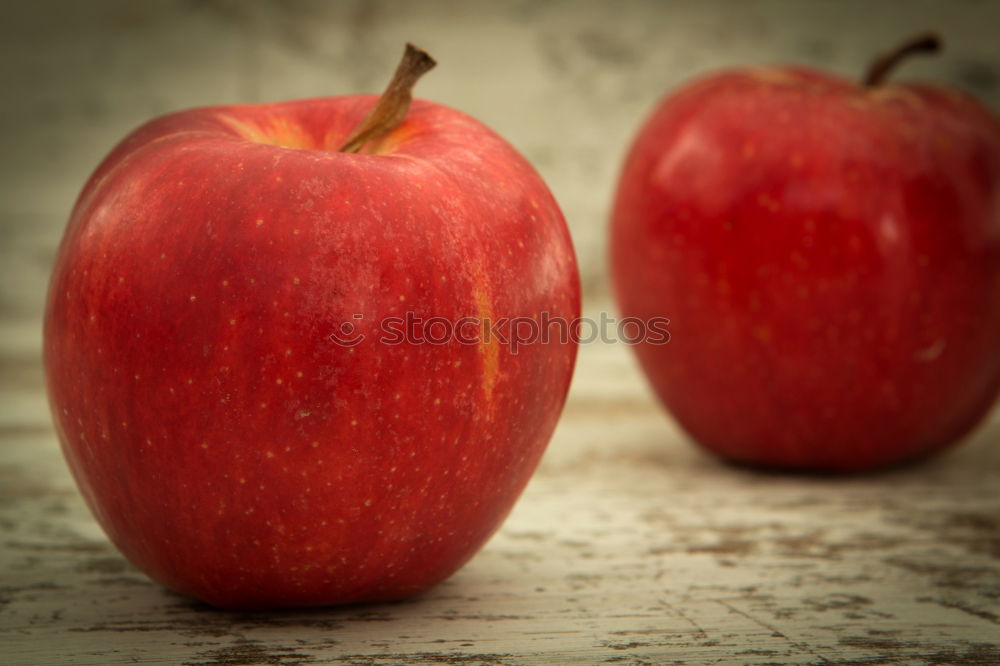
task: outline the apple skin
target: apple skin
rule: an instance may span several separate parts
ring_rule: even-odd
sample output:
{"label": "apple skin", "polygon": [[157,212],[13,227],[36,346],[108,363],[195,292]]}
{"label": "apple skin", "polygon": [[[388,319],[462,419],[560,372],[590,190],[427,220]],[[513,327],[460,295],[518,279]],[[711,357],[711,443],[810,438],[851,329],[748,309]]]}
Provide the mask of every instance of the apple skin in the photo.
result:
{"label": "apple skin", "polygon": [[638,361],[661,400],[683,428],[703,446],[728,459],[761,466],[833,472],[867,470],[923,456],[954,443],[985,417],[1000,388],[1000,120],[970,97],[946,89],[917,85],[887,85],[869,88],[817,71],[792,67],[728,70],[695,81],[662,100],[635,138],[619,179],[611,229],[611,268],[618,306],[624,316],[671,318],[670,344],[637,346]]}
{"label": "apple skin", "polygon": [[[580,308],[579,278],[570,238],[559,208],[539,176],[514,149],[478,121],[444,106],[415,100],[403,124],[361,154],[338,153],[337,147],[374,104],[374,96],[349,96],[278,104],[200,108],[156,118],[124,139],[99,166],[77,200],[56,260],[47,305],[43,346],[48,393],[63,451],[86,501],[113,542],[132,563],[166,587],[217,606],[232,608],[292,607],[407,598],[447,578],[472,556],[500,525],[539,462],[564,403],[577,350],[574,341],[521,345],[516,353],[502,344],[387,344],[377,335],[381,319],[405,313],[458,319],[550,315],[574,319]],[[330,337],[346,321],[368,337],[354,347],[339,346]]]}

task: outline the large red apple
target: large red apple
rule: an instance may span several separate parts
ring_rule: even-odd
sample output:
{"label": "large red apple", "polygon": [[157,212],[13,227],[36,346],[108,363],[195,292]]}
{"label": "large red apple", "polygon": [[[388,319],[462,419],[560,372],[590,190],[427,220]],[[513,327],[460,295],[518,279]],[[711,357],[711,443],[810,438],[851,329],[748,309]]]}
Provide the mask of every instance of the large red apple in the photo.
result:
{"label": "large red apple", "polygon": [[671,318],[670,344],[637,346],[638,358],[660,399],[695,440],[724,457],[753,464],[820,470],[863,470],[918,457],[946,447],[967,433],[986,413],[1000,388],[1000,119],[968,96],[942,87],[887,84],[882,77],[904,54],[936,46],[933,38],[920,38],[875,64],[865,85],[801,67],[774,67],[723,71],[695,81],[663,99],[634,141],[621,175],[613,213],[611,261],[616,294],[623,315]]}
{"label": "large red apple", "polygon": [[[157,118],[133,132],[101,163],[79,196],[56,260],[47,306],[44,345],[48,389],[60,442],[85,499],[112,540],[135,565],[174,590],[222,607],[279,607],[397,599],[415,594],[446,578],[472,556],[500,524],[532,473],[551,435],[567,391],[576,352],[572,341],[511,345],[488,330],[504,317],[578,316],[578,275],[568,232],[556,203],[534,169],[503,140],[470,116],[426,101],[409,104],[409,87],[429,61],[408,50],[410,59],[364,126],[359,124],[376,102],[375,96],[348,96],[277,104],[199,108]],[[441,329],[448,320],[464,324],[449,340]],[[391,319],[407,320],[405,341]],[[420,325],[429,316],[439,318],[433,332]]]}

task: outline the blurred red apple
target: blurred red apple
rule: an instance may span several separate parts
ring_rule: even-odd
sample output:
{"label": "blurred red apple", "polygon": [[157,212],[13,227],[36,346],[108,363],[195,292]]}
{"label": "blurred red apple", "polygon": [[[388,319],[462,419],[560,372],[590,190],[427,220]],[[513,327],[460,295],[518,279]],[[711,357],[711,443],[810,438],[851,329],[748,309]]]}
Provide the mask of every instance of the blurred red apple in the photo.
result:
{"label": "blurred red apple", "polygon": [[113,542],[139,568],[175,591],[224,607],[255,608],[401,599],[444,580],[473,555],[504,519],[538,463],[564,403],[575,357],[574,343],[522,344],[515,352],[498,342],[468,344],[453,340],[441,344],[387,343],[377,335],[383,320],[403,314],[487,323],[503,317],[578,316],[578,275],[567,229],[556,202],[531,166],[498,136],[469,116],[429,102],[410,102],[409,88],[434,61],[410,48],[406,60],[374,112],[375,96],[349,96],[277,104],[199,108],[157,118],[133,132],[99,166],[79,196],[59,251],[49,292],[44,341],[48,391],[62,448],[86,500]]}
{"label": "blurred red apple", "polygon": [[621,175],[613,214],[611,259],[617,301],[624,316],[671,318],[671,344],[637,346],[638,358],[660,398],[693,439],[726,458],[760,465],[819,470],[865,470],[921,456],[953,444],[984,418],[1000,387],[1000,120],[964,93],[936,86],[885,84],[884,75],[906,54],[938,47],[936,38],[916,38],[874,65],[864,86],[804,67],[775,67],[724,71],[691,83],[662,100],[635,140]]}

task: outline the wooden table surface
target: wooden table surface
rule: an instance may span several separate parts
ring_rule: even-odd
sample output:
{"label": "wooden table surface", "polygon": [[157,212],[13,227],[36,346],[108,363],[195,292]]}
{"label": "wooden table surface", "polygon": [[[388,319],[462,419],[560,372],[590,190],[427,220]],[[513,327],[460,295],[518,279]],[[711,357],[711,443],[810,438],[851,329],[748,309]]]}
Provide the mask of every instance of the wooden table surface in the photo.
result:
{"label": "wooden table surface", "polygon": [[75,489],[50,427],[37,363],[6,355],[0,399],[0,664],[65,664],[560,663],[1000,663],[1000,419],[997,415],[960,448],[926,463],[873,476],[833,478],[770,474],[730,467],[693,448],[652,402],[625,346],[584,346],[570,402],[541,467],[506,524],[471,563],[432,592],[410,602],[295,612],[241,614],[215,611],[166,591],[124,562],[97,527]]}
{"label": "wooden table surface", "polygon": [[0,159],[0,664],[359,664],[706,663],[1000,664],[1000,411],[960,448],[929,462],[869,477],[827,478],[766,474],[728,466],[692,447],[654,403],[625,346],[585,345],[565,416],[536,475],[504,527],[464,569],[424,597],[403,603],[284,613],[238,614],[212,610],[165,591],[127,564],[108,542],[82,503],[60,454],[49,420],[38,357],[40,312],[49,268],[72,201],[100,157],[132,127],[161,112],[205,104],[283,100],[382,89],[405,40],[430,48],[441,64],[418,88],[419,96],[458,107],[490,125],[525,153],[551,186],[571,225],[592,315],[606,307],[605,245],[608,204],[625,144],[661,93],[694,75],[727,65],[786,61],[830,68],[850,77],[862,71],[870,56],[917,29],[939,28],[949,42],[945,56],[908,62],[904,75],[960,86],[1000,109],[996,40],[1000,2],[850,1],[553,2],[438,0],[410,3],[93,0],[6,2],[1,26]]}

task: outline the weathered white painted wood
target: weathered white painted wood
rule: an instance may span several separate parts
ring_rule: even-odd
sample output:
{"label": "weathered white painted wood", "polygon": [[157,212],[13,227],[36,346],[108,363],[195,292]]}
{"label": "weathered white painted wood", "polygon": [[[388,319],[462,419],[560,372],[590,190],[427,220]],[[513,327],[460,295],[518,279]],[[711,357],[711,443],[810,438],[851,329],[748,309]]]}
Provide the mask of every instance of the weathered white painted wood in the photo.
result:
{"label": "weathered white painted wood", "polygon": [[481,663],[547,663],[623,661],[627,663],[813,663],[822,661],[1000,663],[1000,446],[1000,422],[996,418],[961,449],[927,463],[878,475],[843,479],[767,474],[727,466],[687,445],[648,399],[623,347],[585,347],[573,399],[541,468],[504,528],[464,570],[424,597],[405,603],[310,611],[242,615],[211,610],[164,591],[126,564],[103,538],[77,496],[50,431],[32,427],[4,429],[0,485],[0,663],[315,663],[414,663],[447,661]]}
{"label": "weathered white painted wood", "polygon": [[780,2],[475,2],[444,0],[408,4],[298,0],[256,4],[237,0],[69,2],[6,2],[0,22],[0,481],[0,664],[555,663],[1000,663],[1000,422],[997,415],[962,448],[925,464],[871,476],[843,479],[763,474],[726,466],[690,446],[652,402],[624,347],[585,347],[568,409],[542,466],[503,529],[466,568],[426,596],[403,604],[247,615],[211,611],[165,591],[128,566],[108,544],[76,494],[49,425],[39,369],[39,320],[50,261],[74,196],[97,160],[130,128],[158,113],[201,104],[276,100],[381,89],[404,41],[412,40],[431,50],[442,65],[419,86],[418,95],[459,107],[493,126],[534,162],[562,204],[577,244],[592,312],[605,305],[604,234],[610,194],[625,143],[662,91],[694,74],[724,65],[785,59],[859,72],[870,54],[909,31],[936,26],[949,41],[948,57],[910,63],[906,75],[950,81],[1000,106],[996,45],[1000,2]]}

